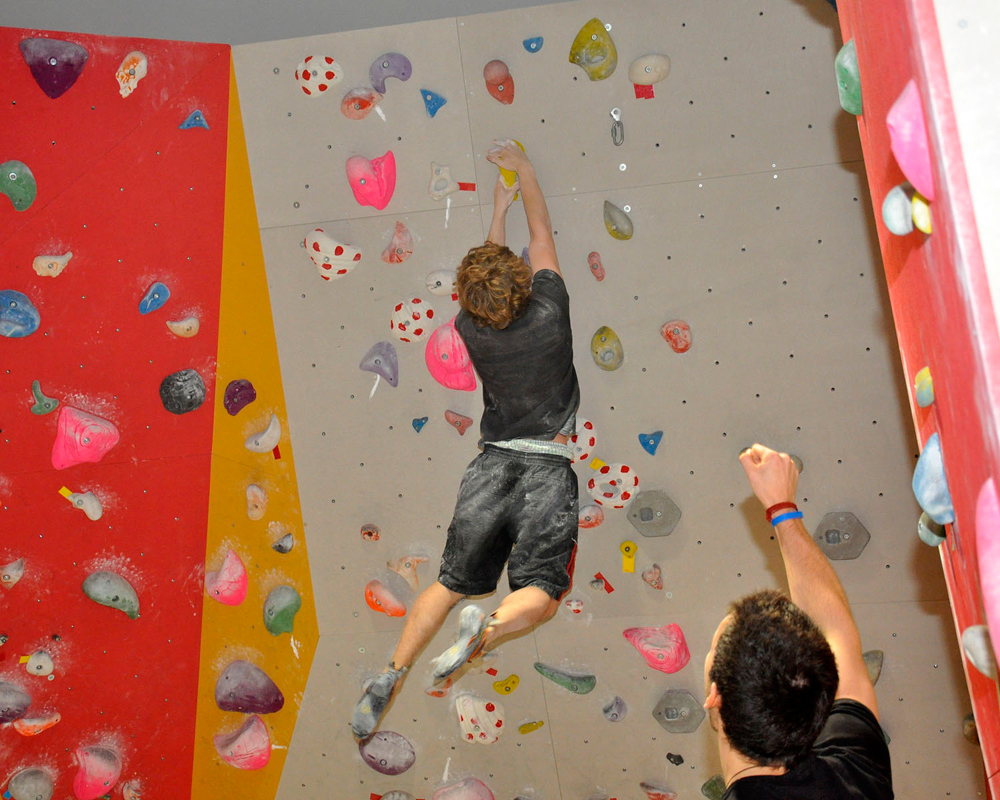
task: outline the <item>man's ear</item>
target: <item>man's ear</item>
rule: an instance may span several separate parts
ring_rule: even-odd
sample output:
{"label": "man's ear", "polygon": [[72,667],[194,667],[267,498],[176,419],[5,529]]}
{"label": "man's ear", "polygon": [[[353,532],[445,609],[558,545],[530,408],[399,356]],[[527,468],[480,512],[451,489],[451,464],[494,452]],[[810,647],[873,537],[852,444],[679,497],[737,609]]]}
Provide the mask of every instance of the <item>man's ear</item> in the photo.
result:
{"label": "man's ear", "polygon": [[717,710],[721,709],[722,703],[722,697],[714,680],[711,684],[709,692],[703,707],[707,710],[715,709]]}

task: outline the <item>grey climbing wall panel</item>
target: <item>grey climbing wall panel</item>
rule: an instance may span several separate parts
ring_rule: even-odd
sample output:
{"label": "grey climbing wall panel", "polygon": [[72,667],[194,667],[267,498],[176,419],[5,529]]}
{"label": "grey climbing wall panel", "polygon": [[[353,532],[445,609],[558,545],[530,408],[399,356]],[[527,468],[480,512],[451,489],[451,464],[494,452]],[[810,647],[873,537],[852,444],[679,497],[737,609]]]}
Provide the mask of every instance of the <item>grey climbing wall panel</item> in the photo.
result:
{"label": "grey climbing wall panel", "polygon": [[[658,781],[690,797],[718,767],[707,724],[692,734],[668,734],[650,713],[667,688],[703,696],[702,662],[729,599],[781,580],[780,561],[761,510],[750,496],[735,454],[757,439],[803,458],[800,502],[811,530],[828,511],[851,510],[873,537],[859,558],[835,564],[853,602],[866,648],[884,649],[887,658],[878,690],[899,796],[973,796],[982,783],[979,755],[960,735],[968,707],[938,559],[913,535],[918,511],[908,488],[915,450],[853,119],[839,110],[832,64],[839,45],[834,14],[827,2],[636,2],[584,2],[241,47],[234,49],[314,580],[321,639],[278,797],[326,797],[332,785],[351,787],[355,797],[400,788],[427,799],[444,779],[475,775],[504,798],[534,790],[534,797],[637,796],[639,780]],[[452,642],[454,615],[417,663],[382,724],[413,741],[417,763],[405,774],[386,778],[363,764],[347,724],[362,681],[386,664],[404,620],[372,611],[365,603],[364,586],[399,555],[428,556],[417,572],[422,587],[434,579],[462,470],[476,453],[476,427],[462,437],[444,421],[446,409],[479,419],[480,394],[445,390],[426,372],[422,342],[398,343],[388,327],[395,304],[419,296],[443,323],[458,310],[451,298],[431,296],[423,284],[430,271],[452,268],[488,229],[496,169],[483,158],[492,137],[517,137],[533,159],[549,203],[562,270],[570,290],[583,415],[597,427],[596,457],[632,466],[645,489],[662,489],[680,506],[684,517],[667,538],[641,538],[621,511],[607,509],[603,526],[582,530],[571,607],[530,635],[504,644],[478,674],[466,674],[445,699],[425,695],[431,657]],[[380,117],[348,121],[338,109],[346,90],[367,84],[371,60],[388,50],[406,54],[414,68],[408,83],[389,79]],[[394,198],[382,212],[356,204],[343,171],[348,156],[378,157],[392,148],[399,172]],[[681,625],[692,661],[673,676],[650,669],[621,633],[626,627]],[[594,15],[610,25],[620,60],[614,76],[594,84],[566,58],[577,30]],[[453,699],[462,690],[502,703],[506,728],[496,745],[463,744]],[[316,227],[364,254],[354,271],[336,281],[322,282],[301,243]],[[295,66],[308,54],[333,56],[347,75],[326,97],[305,98],[294,81]],[[636,100],[626,74],[629,61],[649,51],[669,54],[673,71],[651,99]],[[399,387],[382,382],[369,400],[374,375],[357,367],[369,347],[392,340],[399,354]],[[602,325],[613,327],[625,346],[625,363],[613,373],[598,369],[589,353],[590,336]],[[535,661],[598,675],[594,692],[578,696],[543,678],[531,667]],[[505,60],[515,81],[515,102],[502,106],[487,93],[481,68],[493,58]],[[452,194],[450,207],[427,196],[431,160],[478,189]],[[628,208],[636,232],[630,241],[614,241],[603,228],[604,201]],[[399,265],[378,258],[399,219],[414,236],[413,256]],[[689,322],[694,345],[675,354],[658,331],[671,318]],[[516,203],[508,219],[508,242],[517,252],[528,240],[522,212]],[[426,87],[449,101],[433,118],[427,117],[419,90]],[[601,709],[617,695],[628,703],[624,721],[608,722]],[[639,577],[653,561],[662,567],[664,589],[656,592]],[[620,544],[637,541],[636,573],[623,573]],[[621,108],[626,141],[612,145],[610,109]],[[607,278],[597,283],[586,264],[589,251],[600,251]],[[514,673],[521,678],[517,690],[501,698],[491,684]],[[638,435],[665,431],[655,456],[642,449]],[[529,54],[520,42],[544,35],[542,50]],[[381,527],[378,542],[359,535],[367,522]],[[587,585],[600,572],[614,592]],[[582,503],[590,468],[579,463]],[[518,725],[535,721],[545,726],[521,735]],[[683,754],[682,766],[669,764],[666,752]],[[419,434],[410,421],[429,417]]]}

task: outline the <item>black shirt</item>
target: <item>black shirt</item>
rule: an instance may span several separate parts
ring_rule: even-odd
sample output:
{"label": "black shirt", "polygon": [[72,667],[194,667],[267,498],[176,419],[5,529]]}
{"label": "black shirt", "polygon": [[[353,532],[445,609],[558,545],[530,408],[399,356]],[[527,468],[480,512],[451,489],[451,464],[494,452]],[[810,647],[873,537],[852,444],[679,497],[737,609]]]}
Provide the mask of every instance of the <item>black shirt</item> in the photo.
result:
{"label": "black shirt", "polygon": [[787,773],[777,776],[750,776],[737,779],[723,796],[723,800],[892,800],[890,756],[882,730],[872,712],[862,704],[850,699],[842,699],[834,702],[829,719],[808,756]]}
{"label": "black shirt", "polygon": [[552,270],[544,269],[534,274],[530,301],[519,318],[502,330],[477,326],[463,310],[457,316],[455,324],[467,347],[473,364],[483,383],[484,411],[481,422],[481,442],[502,441],[515,438],[553,439],[578,408],[580,395],[579,386],[573,362],[573,349],[569,310],[569,297],[562,277]]}

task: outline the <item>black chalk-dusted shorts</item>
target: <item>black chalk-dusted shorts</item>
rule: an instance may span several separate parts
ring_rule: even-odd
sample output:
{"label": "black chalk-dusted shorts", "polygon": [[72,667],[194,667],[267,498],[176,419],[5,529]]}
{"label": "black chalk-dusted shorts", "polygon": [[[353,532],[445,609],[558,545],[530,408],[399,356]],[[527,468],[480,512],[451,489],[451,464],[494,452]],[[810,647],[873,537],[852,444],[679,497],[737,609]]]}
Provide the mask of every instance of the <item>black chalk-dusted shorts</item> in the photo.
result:
{"label": "black chalk-dusted shorts", "polygon": [[484,451],[467,467],[460,486],[454,516],[449,528],[438,580],[450,590],[467,595],[487,594],[495,589],[506,562],[511,591],[534,585],[558,601],[571,587],[578,532],[578,482],[569,459],[555,455],[514,451],[486,444]]}

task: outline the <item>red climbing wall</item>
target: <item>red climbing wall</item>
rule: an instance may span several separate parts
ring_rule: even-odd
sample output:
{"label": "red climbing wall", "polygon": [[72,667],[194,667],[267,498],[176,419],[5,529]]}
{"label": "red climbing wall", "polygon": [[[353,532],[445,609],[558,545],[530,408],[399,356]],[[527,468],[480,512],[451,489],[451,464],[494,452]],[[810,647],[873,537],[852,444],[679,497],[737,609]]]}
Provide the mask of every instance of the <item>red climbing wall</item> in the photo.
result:
{"label": "red climbing wall", "polygon": [[[121,781],[137,781],[153,795],[186,793],[191,780],[215,390],[230,73],[230,47],[0,29],[0,130],[0,161],[19,160],[30,166],[39,186],[36,200],[22,213],[0,196],[0,289],[25,293],[41,313],[40,329],[26,338],[0,338],[0,531],[0,565],[24,558],[24,576],[15,586],[0,588],[0,680],[17,685],[32,696],[28,717],[58,710],[62,722],[32,738],[2,730],[0,753],[4,781],[21,767],[41,765],[56,775],[56,797],[71,797],[77,747],[100,744],[117,748],[124,763]],[[59,413],[31,414],[33,379],[48,397],[114,422],[122,438],[99,462],[55,470],[50,459]],[[43,94],[22,58],[18,42],[29,36],[64,38],[85,46],[90,57],[76,84],[56,100]],[[91,601],[81,591],[82,580],[96,568],[118,572],[136,588],[141,609],[137,620]],[[159,384],[166,375],[189,367],[199,372],[209,391],[203,406],[179,416],[168,412],[160,401]],[[148,75],[123,99],[114,75],[125,54],[140,49],[148,58]],[[63,486],[74,492],[94,491],[103,505],[103,517],[93,522],[59,494]],[[56,666],[50,680],[28,675],[19,658],[40,649],[50,653]],[[62,275],[41,278],[31,267],[36,255],[74,253]],[[170,287],[165,307],[142,316],[138,302],[156,280]],[[198,315],[201,331],[191,339],[174,336],[164,322]],[[201,110],[211,129],[177,127],[196,109]]]}
{"label": "red climbing wall", "polygon": [[[877,3],[842,0],[839,4],[843,40],[855,39],[863,94],[863,114],[858,121],[896,328],[919,441],[923,444],[932,433],[939,432],[956,518],[940,550],[959,637],[968,626],[985,623],[979,579],[986,569],[976,557],[976,501],[983,482],[1000,473],[1000,448],[997,442],[997,410],[1000,406],[1000,342],[963,160],[932,0],[887,0]],[[892,235],[881,222],[879,208],[888,191],[905,179],[890,150],[885,114],[911,77],[919,87],[929,131],[936,196],[932,206],[933,232],[929,237],[917,231],[903,237]],[[976,717],[990,787],[995,797],[1000,789],[1000,717],[996,681],[985,677],[965,660],[965,671]],[[928,365],[935,385],[935,403],[923,410],[913,402],[913,376]]]}

